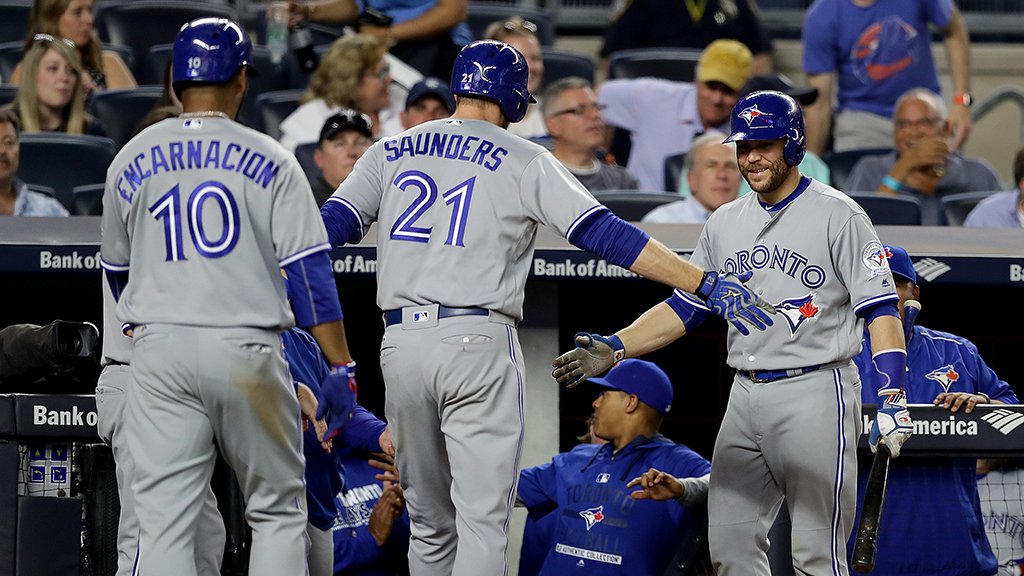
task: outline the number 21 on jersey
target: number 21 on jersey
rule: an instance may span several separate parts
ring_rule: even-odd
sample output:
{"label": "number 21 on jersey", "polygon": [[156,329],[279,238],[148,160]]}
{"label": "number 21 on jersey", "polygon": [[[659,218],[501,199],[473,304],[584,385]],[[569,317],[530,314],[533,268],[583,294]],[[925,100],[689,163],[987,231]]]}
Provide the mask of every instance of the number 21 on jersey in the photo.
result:
{"label": "number 21 on jersey", "polygon": [[[390,237],[395,240],[427,243],[433,231],[431,227],[417,227],[416,223],[434,204],[439,196],[436,182],[426,173],[415,170],[408,170],[397,175],[393,183],[405,193],[412,189],[419,192],[416,197],[396,220],[391,229]],[[440,195],[451,212],[446,245],[464,247],[464,237],[476,177],[472,176]]]}
{"label": "number 21 on jersey", "polygon": [[[207,258],[219,258],[229,253],[236,245],[239,235],[239,210],[234,197],[224,184],[214,181],[206,181],[195,187],[189,195],[186,205],[185,225],[183,226],[181,210],[180,188],[177,184],[153,203],[147,210],[163,224],[166,254],[165,261],[181,261],[186,259],[183,248],[183,228],[187,229],[193,245],[200,255]],[[218,238],[211,239],[204,224],[204,207],[209,200],[217,207],[211,211],[215,219],[218,212],[221,217],[221,232]]]}

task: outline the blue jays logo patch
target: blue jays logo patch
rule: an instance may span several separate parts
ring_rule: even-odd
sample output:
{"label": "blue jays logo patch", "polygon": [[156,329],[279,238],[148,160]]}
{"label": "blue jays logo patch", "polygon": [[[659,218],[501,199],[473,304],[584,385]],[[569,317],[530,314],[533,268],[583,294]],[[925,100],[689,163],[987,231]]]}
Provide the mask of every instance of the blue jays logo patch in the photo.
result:
{"label": "blue jays logo patch", "polygon": [[864,245],[862,252],[862,264],[868,272],[868,279],[891,273],[890,272],[888,261],[892,257],[892,253],[878,241],[873,240]]}
{"label": "blue jays logo patch", "polygon": [[817,319],[820,309],[814,302],[817,293],[812,292],[803,297],[787,299],[775,304],[776,310],[786,318],[792,335],[802,326],[805,321]]}
{"label": "blue jays logo patch", "polygon": [[603,513],[603,505],[594,508],[590,508],[579,512],[579,515],[586,521],[586,530],[589,531],[595,525],[603,521],[605,517]]}
{"label": "blue jays logo patch", "polygon": [[928,379],[938,382],[943,388],[945,392],[949,392],[950,387],[959,380],[960,375],[950,363],[933,371],[924,376]]}
{"label": "blue jays logo patch", "polygon": [[[749,128],[762,128],[771,126],[770,113],[759,111],[757,104],[755,104],[741,111],[738,115],[741,119],[745,120]],[[759,123],[762,125],[754,125]]]}

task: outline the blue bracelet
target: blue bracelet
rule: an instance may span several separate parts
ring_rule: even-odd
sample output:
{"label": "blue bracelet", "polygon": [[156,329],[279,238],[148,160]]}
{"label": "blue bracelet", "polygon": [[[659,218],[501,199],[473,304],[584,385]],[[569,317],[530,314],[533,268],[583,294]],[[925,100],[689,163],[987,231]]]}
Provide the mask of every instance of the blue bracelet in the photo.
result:
{"label": "blue bracelet", "polygon": [[882,184],[887,187],[897,192],[901,192],[905,191],[905,189],[901,182],[898,181],[890,175],[886,175],[882,180]]}

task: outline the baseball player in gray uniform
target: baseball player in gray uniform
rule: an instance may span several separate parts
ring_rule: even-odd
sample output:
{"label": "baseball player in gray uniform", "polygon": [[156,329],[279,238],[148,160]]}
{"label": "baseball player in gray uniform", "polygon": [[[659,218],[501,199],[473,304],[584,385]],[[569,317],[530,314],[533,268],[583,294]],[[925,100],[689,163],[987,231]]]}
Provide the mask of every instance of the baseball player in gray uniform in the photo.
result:
{"label": "baseball player in gray uniform", "polygon": [[[117,539],[117,576],[133,576],[138,542],[138,524],[131,485],[134,476],[135,464],[128,449],[124,418],[125,395],[132,382],[130,361],[132,342],[130,337],[122,332],[127,326],[118,321],[115,312],[116,305],[107,280],[103,276],[103,331],[102,358],[103,368],[97,382],[95,393],[97,408],[97,433],[111,448],[116,463],[115,474],[120,505]],[[216,497],[208,484],[202,512],[196,527],[197,533],[195,555],[196,572],[200,576],[219,576],[226,537],[224,522],[218,511]]]}
{"label": "baseball player in gray uniform", "polygon": [[772,323],[760,300],[734,275],[702,272],[638,229],[611,215],[546,149],[508,133],[505,127],[522,119],[532,99],[526,87],[528,72],[523,55],[503,42],[481,41],[464,46],[454,65],[451,85],[458,102],[453,118],[426,123],[372,145],[322,210],[332,245],[360,240],[372,222],[377,222],[378,304],[384,311],[385,329],[380,361],[387,388],[386,409],[411,520],[410,568],[413,575],[506,575],[507,535],[515,494],[523,432],[523,356],[516,333],[538,224],[546,224],[574,244],[647,277],[703,296],[699,299],[748,330],[744,322],[761,330]]}
{"label": "baseball player in gray uniform", "polygon": [[[728,364],[736,370],[728,406],[714,450],[709,499],[709,540],[713,562],[720,576],[769,574],[767,533],[785,498],[792,521],[794,568],[798,574],[847,575],[846,544],[854,523],[856,496],[856,446],[860,433],[861,382],[851,358],[858,353],[863,326],[867,322],[875,364],[888,380],[878,392],[880,409],[870,437],[873,449],[881,439],[895,457],[913,428],[902,389],[906,378],[906,353],[893,282],[884,249],[864,211],[845,194],[801,175],[797,167],[805,152],[802,112],[796,101],[780,92],[762,91],[743,97],[733,109],[731,142],[736,142],[739,168],[755,193],[724,205],[708,219],[690,262],[722,272],[753,272],[749,287],[776,307],[777,323],[744,339],[733,329],[728,334]],[[706,306],[678,289],[666,302],[658,304],[618,334],[625,356],[640,356],[676,340],[706,317]],[[571,383],[604,371],[611,363],[611,354],[596,335],[578,337],[578,347],[555,360],[558,380]],[[644,490],[667,478],[653,470],[642,477]]]}
{"label": "baseball player in gray uniform", "polygon": [[237,477],[246,500],[246,519],[253,531],[249,574],[272,576],[304,574],[306,517],[299,406],[282,353],[280,331],[297,323],[311,330],[333,368],[323,383],[326,414],[335,430],[349,417],[355,396],[355,383],[329,259],[325,232],[308,185],[297,161],[272,139],[235,122],[250,72],[251,44],[245,31],[229,19],[203,18],[184,25],[176,37],[172,65],[173,88],[183,103],[183,115],[155,124],[130,141],[114,159],[107,174],[102,225],[101,261],[117,307],[117,319],[133,326],[132,379],[126,394],[124,433],[135,469],[132,487],[140,531],[136,570],[147,576],[195,576],[194,545],[218,446]]}

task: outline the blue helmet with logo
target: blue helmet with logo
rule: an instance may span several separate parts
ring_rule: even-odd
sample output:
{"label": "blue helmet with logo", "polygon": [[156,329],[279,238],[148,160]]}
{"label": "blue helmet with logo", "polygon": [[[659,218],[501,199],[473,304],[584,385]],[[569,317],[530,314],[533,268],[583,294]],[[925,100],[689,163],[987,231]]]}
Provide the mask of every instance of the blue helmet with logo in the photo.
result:
{"label": "blue helmet with logo", "polygon": [[183,25],[177,35],[174,43],[172,61],[172,84],[178,97],[185,83],[225,83],[243,66],[252,67],[252,45],[250,39],[240,25],[228,19],[211,17],[194,20]]}
{"label": "blue helmet with logo", "polygon": [[784,152],[784,160],[790,167],[799,165],[806,152],[806,144],[802,109],[795,99],[781,92],[775,91],[758,91],[749,94],[740,99],[734,107],[731,118],[731,134],[724,142],[772,140],[785,139]]}
{"label": "blue helmet with logo", "polygon": [[528,66],[524,56],[517,50],[504,42],[489,40],[482,40],[465,45],[457,56],[453,67],[451,90],[453,94],[473,95],[489,99],[498,103],[506,118],[511,122],[521,122],[527,111],[527,104],[537,102],[530,94],[528,88]]}

